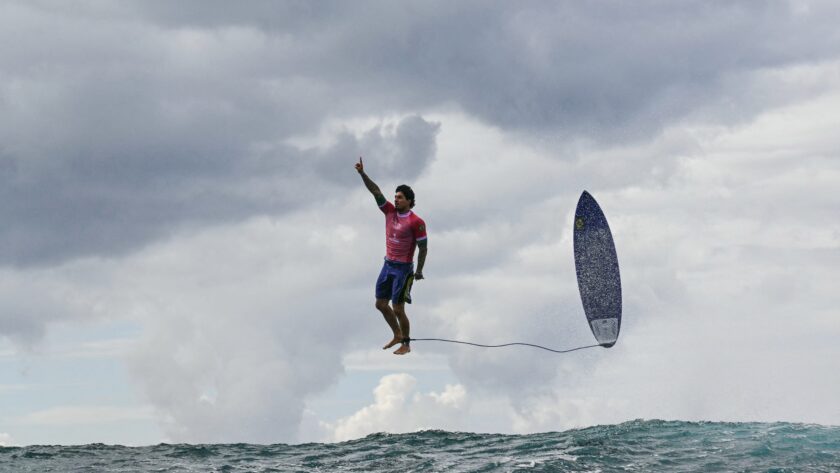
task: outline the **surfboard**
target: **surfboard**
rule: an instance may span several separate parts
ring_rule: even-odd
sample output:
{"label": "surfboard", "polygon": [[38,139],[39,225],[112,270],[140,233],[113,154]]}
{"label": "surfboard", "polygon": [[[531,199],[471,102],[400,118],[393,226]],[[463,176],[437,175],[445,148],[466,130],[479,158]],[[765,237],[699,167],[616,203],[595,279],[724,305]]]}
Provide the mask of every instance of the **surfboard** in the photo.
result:
{"label": "surfboard", "polygon": [[600,345],[607,348],[612,347],[617,341],[621,325],[622,304],[620,276],[617,255],[612,235],[605,216],[597,202],[588,192],[584,191],[580,197],[577,205],[574,222],[574,254],[578,286],[585,314],[593,334]]}

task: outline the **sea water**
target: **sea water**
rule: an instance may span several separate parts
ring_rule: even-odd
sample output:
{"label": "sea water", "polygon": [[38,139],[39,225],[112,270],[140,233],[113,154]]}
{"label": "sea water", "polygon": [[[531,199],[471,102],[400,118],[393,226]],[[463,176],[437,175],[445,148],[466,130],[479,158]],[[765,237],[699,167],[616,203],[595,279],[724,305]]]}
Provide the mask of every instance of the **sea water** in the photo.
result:
{"label": "sea water", "polygon": [[164,444],[145,447],[128,447],[107,445],[0,447],[0,472],[348,472],[729,472],[840,472],[840,427],[783,423],[716,423],[636,420],[622,424],[526,435],[481,434],[430,430],[407,434],[381,433],[342,443],[324,443],[259,445],[247,444],[179,445]]}

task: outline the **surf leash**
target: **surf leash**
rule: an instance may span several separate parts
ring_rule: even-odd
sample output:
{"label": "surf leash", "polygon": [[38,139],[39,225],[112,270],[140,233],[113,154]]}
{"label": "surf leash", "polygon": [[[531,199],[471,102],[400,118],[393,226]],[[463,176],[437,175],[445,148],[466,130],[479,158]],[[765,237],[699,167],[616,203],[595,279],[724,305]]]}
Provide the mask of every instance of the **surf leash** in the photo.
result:
{"label": "surf leash", "polygon": [[437,338],[410,338],[409,342],[418,341],[436,341],[468,345],[485,348],[498,348],[518,345],[521,346],[527,346],[544,350],[556,353],[567,353],[579,350],[603,346],[605,344],[599,344],[583,346],[564,350],[558,350],[534,344],[522,342],[515,342],[496,345],[489,345],[463,341]]}

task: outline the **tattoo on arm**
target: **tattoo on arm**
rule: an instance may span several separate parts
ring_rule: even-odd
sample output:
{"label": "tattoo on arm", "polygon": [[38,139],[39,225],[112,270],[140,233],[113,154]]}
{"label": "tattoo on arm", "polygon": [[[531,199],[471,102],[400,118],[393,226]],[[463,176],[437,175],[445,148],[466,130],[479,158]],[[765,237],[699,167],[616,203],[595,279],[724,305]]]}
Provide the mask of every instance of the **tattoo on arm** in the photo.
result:
{"label": "tattoo on arm", "polygon": [[360,174],[365,185],[368,190],[372,193],[376,200],[377,205],[382,206],[386,201],[386,199],[377,185],[368,177],[366,173],[362,172]]}
{"label": "tattoo on arm", "polygon": [[366,173],[361,173],[362,180],[367,188],[371,193],[375,195],[377,194],[381,194],[379,187],[368,177]]}
{"label": "tattoo on arm", "polygon": [[427,240],[425,239],[418,242],[418,248],[419,248],[417,269],[416,271],[421,273],[424,266],[427,253]]}

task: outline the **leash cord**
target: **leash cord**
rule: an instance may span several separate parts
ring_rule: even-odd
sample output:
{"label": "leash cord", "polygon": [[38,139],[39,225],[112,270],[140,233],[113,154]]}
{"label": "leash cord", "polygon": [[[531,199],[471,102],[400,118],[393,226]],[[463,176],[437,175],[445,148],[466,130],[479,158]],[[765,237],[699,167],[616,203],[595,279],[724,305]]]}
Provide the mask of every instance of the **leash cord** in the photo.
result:
{"label": "leash cord", "polygon": [[558,350],[534,344],[521,342],[515,342],[496,345],[487,345],[463,341],[435,338],[410,338],[410,341],[437,341],[451,343],[462,344],[486,348],[497,348],[517,345],[524,346],[528,346],[545,350],[556,353],[567,353],[579,350],[602,346],[600,344],[584,346],[563,350]]}

